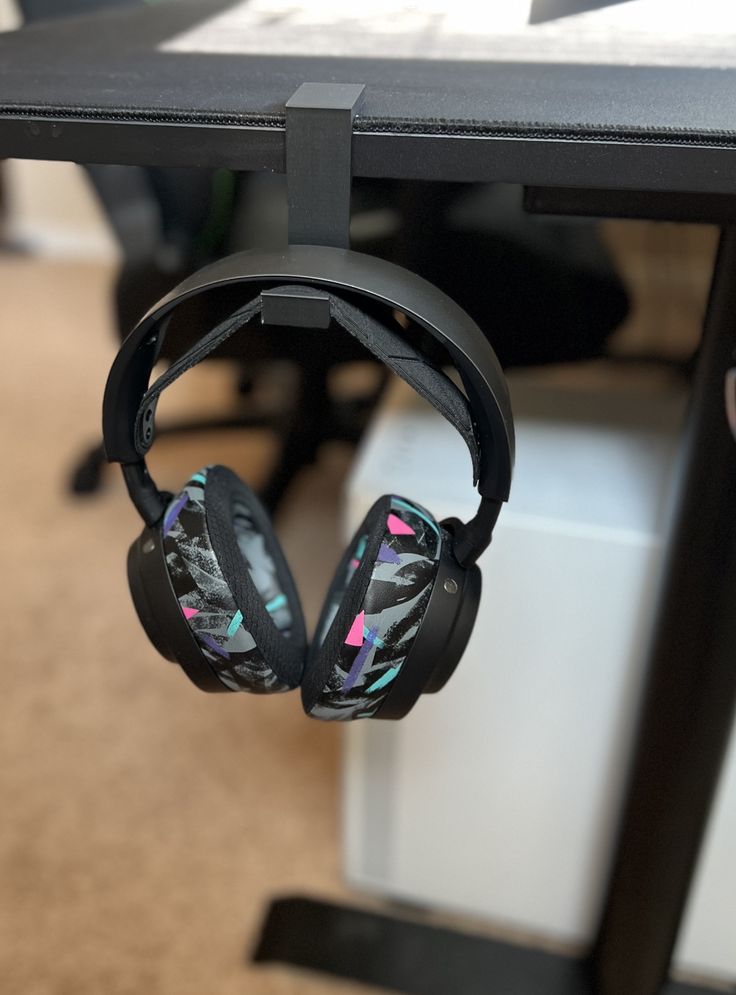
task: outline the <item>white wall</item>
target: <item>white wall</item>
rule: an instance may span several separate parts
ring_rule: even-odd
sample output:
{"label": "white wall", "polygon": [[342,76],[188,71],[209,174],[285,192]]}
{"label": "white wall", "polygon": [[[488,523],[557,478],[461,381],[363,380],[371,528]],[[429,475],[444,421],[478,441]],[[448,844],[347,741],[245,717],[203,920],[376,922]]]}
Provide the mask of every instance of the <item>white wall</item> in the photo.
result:
{"label": "white wall", "polygon": [[16,5],[13,0],[0,0],[0,31],[11,30],[19,25],[20,19]]}
{"label": "white wall", "polygon": [[[76,164],[68,163],[11,160],[3,164],[3,179],[7,189],[8,216],[5,221],[5,237],[33,251],[44,254],[73,256],[85,258],[115,258],[116,244],[93,192],[82,170]],[[15,0],[0,0],[0,31],[11,30],[19,26],[20,19]]]}
{"label": "white wall", "polygon": [[83,170],[74,163],[11,160],[4,164],[4,178],[7,185],[8,216],[6,220],[6,237],[37,253],[97,259],[114,259],[117,253],[116,243],[90,184]]}

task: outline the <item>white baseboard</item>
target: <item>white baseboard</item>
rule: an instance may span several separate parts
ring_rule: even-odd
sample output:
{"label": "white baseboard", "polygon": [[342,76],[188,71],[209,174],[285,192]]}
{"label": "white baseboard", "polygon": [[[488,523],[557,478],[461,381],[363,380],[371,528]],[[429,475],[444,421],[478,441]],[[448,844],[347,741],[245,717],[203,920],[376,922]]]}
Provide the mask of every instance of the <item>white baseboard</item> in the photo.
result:
{"label": "white baseboard", "polygon": [[113,264],[120,260],[120,252],[113,240],[103,231],[98,233],[59,227],[20,223],[11,224],[5,228],[5,240],[34,255],[50,258],[61,258],[82,261],[92,261]]}

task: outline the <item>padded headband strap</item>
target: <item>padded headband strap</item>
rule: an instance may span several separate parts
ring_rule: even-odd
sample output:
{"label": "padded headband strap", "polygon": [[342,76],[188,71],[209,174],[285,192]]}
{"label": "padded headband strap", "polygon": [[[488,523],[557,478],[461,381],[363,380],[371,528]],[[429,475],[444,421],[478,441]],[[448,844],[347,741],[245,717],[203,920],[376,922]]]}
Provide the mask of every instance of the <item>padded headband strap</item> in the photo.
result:
{"label": "padded headband strap", "polygon": [[[463,394],[442,370],[434,366],[399,335],[365,313],[333,294],[329,294],[331,319],[352,335],[439,411],[455,428],[465,441],[471,455],[474,483],[478,482],[480,462],[479,446],[470,408]],[[142,458],[153,443],[153,423],[155,408],[161,393],[184,373],[199,363],[262,311],[262,299],[259,295],[209,332],[162,374],[143,396],[135,419],[135,449]],[[305,286],[276,288],[281,291],[298,290],[300,294],[319,295],[324,293]]]}

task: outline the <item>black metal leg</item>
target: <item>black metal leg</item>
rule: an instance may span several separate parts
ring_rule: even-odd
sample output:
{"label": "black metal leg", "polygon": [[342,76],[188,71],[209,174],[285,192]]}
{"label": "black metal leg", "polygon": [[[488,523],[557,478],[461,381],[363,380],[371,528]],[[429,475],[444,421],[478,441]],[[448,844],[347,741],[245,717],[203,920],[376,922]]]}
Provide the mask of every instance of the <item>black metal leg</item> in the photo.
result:
{"label": "black metal leg", "polygon": [[296,400],[292,417],[284,436],[278,462],[270,478],[259,495],[268,510],[273,516],[287,488],[296,475],[315,460],[317,449],[326,434],[325,429],[329,419],[329,410],[326,394],[326,370],[320,367],[301,367],[299,373]]}
{"label": "black metal leg", "polygon": [[314,462],[320,445],[327,439],[336,437],[335,413],[329,397],[327,381],[328,367],[318,359],[315,363],[303,363],[300,368],[296,399],[292,419],[284,435],[279,461],[260,496],[267,509],[273,515],[291,482],[301,470]]}
{"label": "black metal leg", "polygon": [[330,399],[327,380],[329,367],[319,362],[312,365],[303,364],[301,368],[294,416],[283,438],[279,460],[269,480],[260,493],[261,500],[273,516],[276,512],[286,491],[297,474],[315,461],[320,446],[328,440],[358,443],[389,379],[388,374],[383,372],[375,389],[367,396],[339,402]]}
{"label": "black metal leg", "polygon": [[736,364],[736,229],[724,229],[715,271],[683,446],[678,506],[676,510],[635,757],[607,899],[593,959],[596,990],[603,995],[655,995],[664,984],[734,716],[736,694],[736,443],[727,424],[723,384],[727,370]]}

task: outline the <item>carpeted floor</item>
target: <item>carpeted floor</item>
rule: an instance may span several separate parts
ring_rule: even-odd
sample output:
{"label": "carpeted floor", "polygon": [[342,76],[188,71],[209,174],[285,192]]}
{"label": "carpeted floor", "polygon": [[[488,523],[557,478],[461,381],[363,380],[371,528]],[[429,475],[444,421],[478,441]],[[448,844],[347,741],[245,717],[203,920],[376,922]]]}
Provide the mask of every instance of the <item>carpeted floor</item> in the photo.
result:
{"label": "carpeted floor", "polygon": [[[133,616],[125,576],[125,552],[140,526],[114,471],[104,495],[88,500],[73,500],[63,490],[69,469],[99,424],[101,391],[114,350],[108,307],[109,270],[99,266],[40,262],[5,255],[0,261],[4,361],[0,365],[0,412],[5,483],[2,494],[2,659],[0,689],[0,991],[5,995],[190,995],[354,991],[355,987],[274,967],[248,967],[245,955],[270,896],[297,892],[340,897],[337,773],[339,729],[305,719],[298,697],[204,696],[153,651]],[[336,499],[347,458],[339,450],[328,454],[305,478],[285,510],[281,531],[309,612],[313,618],[338,556]],[[269,440],[234,432],[214,439],[166,441],[155,465],[172,488],[207,459],[225,462],[255,483],[254,467],[264,473],[270,453]],[[211,364],[182,381],[166,410],[233,398],[229,372]]]}

